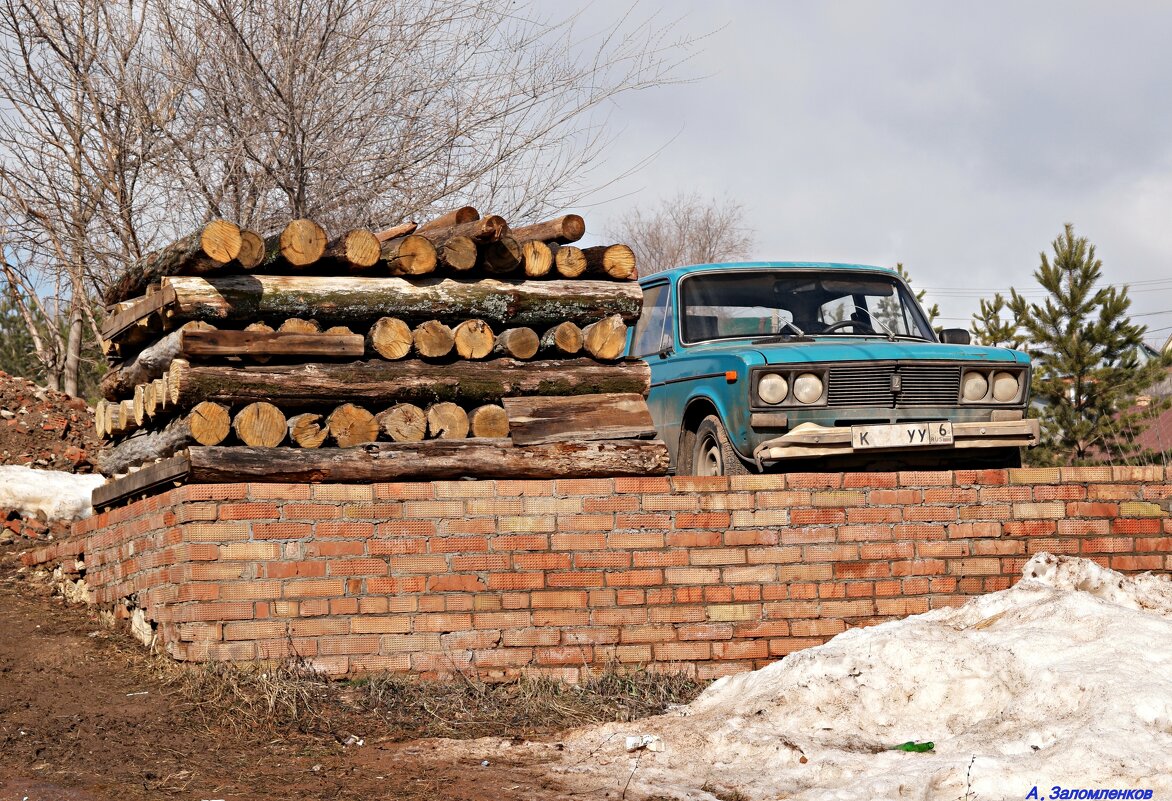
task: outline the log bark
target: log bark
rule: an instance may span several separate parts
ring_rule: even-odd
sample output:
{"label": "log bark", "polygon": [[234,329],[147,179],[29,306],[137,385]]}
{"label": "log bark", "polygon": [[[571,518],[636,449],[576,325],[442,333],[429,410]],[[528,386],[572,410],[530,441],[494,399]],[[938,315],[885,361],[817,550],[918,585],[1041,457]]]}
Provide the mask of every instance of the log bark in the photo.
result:
{"label": "log bark", "polygon": [[213,330],[211,325],[198,321],[193,321],[185,324],[179,329],[170,333],[152,345],[144,349],[131,360],[109,370],[102,378],[100,386],[103,397],[111,401],[120,399],[132,393],[135,386],[151,381],[165,374],[172,360],[180,355],[184,334],[190,331]]}
{"label": "log bark", "polygon": [[365,351],[364,338],[343,328],[336,332],[310,333],[246,331],[186,331],[181,339],[180,356],[188,360],[242,356],[258,357],[287,356],[334,359],[341,358],[361,358]]}
{"label": "log bark", "polygon": [[638,394],[604,394],[572,397],[525,397],[507,398],[502,401],[513,441],[519,445],[539,444],[560,441],[585,441],[615,439],[654,438],[656,432],[646,400]]}
{"label": "log bark", "polygon": [[454,236],[467,236],[474,240],[477,244],[481,244],[498,240],[508,232],[508,227],[504,218],[496,215],[486,217],[472,221],[441,227],[428,228],[424,231],[429,239],[444,238]]}
{"label": "log bark", "polygon": [[585,232],[585,226],[584,219],[578,215],[572,214],[511,230],[512,235],[519,241],[537,240],[562,244],[568,244],[581,239]]}
{"label": "log bark", "polygon": [[285,267],[303,267],[313,264],[322,258],[328,241],[327,235],[320,225],[310,219],[297,219],[289,222],[279,235],[265,238],[266,254],[262,267],[267,271],[279,270]]}
{"label": "log bark", "polygon": [[495,404],[486,404],[473,409],[467,416],[472,437],[483,438],[503,438],[509,436],[509,423],[507,413],[503,407]]}
{"label": "log bark", "polygon": [[381,245],[387,241],[407,236],[415,232],[418,228],[418,224],[414,222],[405,222],[395,226],[375,232],[375,236]]}
{"label": "log bark", "polygon": [[474,268],[477,262],[478,254],[476,243],[468,236],[451,236],[438,241],[432,240],[436,250],[438,263],[456,272],[465,272]]}
{"label": "log bark", "polygon": [[480,245],[478,253],[478,266],[486,273],[494,275],[504,275],[515,272],[521,267],[523,253],[520,245],[517,240],[510,235],[504,235],[497,240]]}
{"label": "log bark", "polygon": [[379,425],[373,414],[358,405],[346,403],[337,407],[327,418],[327,427],[331,436],[339,447],[346,448],[378,440]]}
{"label": "log bark", "polygon": [[592,357],[604,361],[616,360],[622,356],[626,347],[628,329],[619,315],[612,315],[589,325],[582,329],[583,337],[583,347]]}
{"label": "log bark", "polygon": [[449,319],[482,319],[493,326],[527,326],[543,329],[568,321],[584,325],[611,314],[620,314],[628,325],[635,323],[642,309],[642,292],[637,283],[608,281],[522,281],[433,278],[411,281],[400,278],[247,275],[206,278],[177,276],[165,279],[166,288],[174,291],[173,320],[239,321],[294,316],[313,308],[316,318],[331,323],[369,325],[382,316],[392,316],[411,322],[433,319],[441,309]]}
{"label": "log bark", "polygon": [[344,262],[360,269],[370,268],[377,264],[381,256],[381,244],[375,234],[365,229],[353,229],[330,242],[326,246],[323,254],[323,258]]}
{"label": "log bark", "polygon": [[564,356],[575,356],[581,352],[584,342],[583,332],[579,326],[572,322],[567,321],[556,325],[545,332],[540,339],[540,350],[552,354]]}
{"label": "log bark", "polygon": [[447,356],[452,350],[455,344],[454,333],[450,327],[437,320],[430,320],[419,325],[413,332],[413,346],[418,355],[425,358],[441,358]]}
{"label": "log bark", "polygon": [[316,334],[321,332],[321,326],[318,321],[299,318],[288,318],[282,322],[276,332],[281,333]]}
{"label": "log bark", "polygon": [[380,426],[389,438],[395,442],[417,442],[425,439],[427,430],[427,416],[425,411],[414,404],[401,403],[393,406],[377,416]]}
{"label": "log bark", "polygon": [[412,360],[277,366],[193,366],[183,360],[173,361],[167,378],[172,407],[187,408],[207,399],[231,405],[279,397],[283,408],[305,410],[332,405],[341,397],[368,406],[381,407],[403,402],[424,405],[438,401],[451,401],[466,407],[498,402],[504,397],[535,395],[572,395],[614,393],[634,393],[646,396],[650,386],[650,367],[641,360],[609,365],[586,359],[524,362],[508,359],[438,365]]}
{"label": "log bark", "polygon": [[465,206],[452,211],[419,225],[418,229],[421,233],[436,229],[449,228],[453,226],[476,221],[480,219],[480,214],[476,208],[469,206]]}
{"label": "log bark", "polygon": [[635,280],[637,276],[637,269],[635,253],[629,246],[621,244],[593,247],[582,250],[586,263],[586,273],[591,274],[605,275],[616,280]]}
{"label": "log bark", "polygon": [[552,479],[666,475],[668,460],[666,445],[657,441],[565,442],[519,447],[506,440],[434,440],[417,443],[376,443],[349,449],[304,450],[288,448],[195,447],[188,449],[187,481],[202,483],[231,483],[255,481],[291,483],[314,482],[380,482],[469,478],[492,479]]}
{"label": "log bark", "polygon": [[488,324],[481,320],[474,319],[461,322],[453,329],[454,345],[456,351],[461,358],[473,360],[478,360],[486,357],[492,352],[495,342],[495,336]]}
{"label": "log bark", "polygon": [[549,245],[539,240],[531,240],[522,243],[522,263],[526,278],[542,278],[548,276],[553,268],[553,255]]}
{"label": "log bark", "polygon": [[312,413],[302,413],[289,418],[287,424],[290,441],[299,447],[313,449],[321,447],[329,433],[328,428],[323,424],[321,415]]}
{"label": "log bark", "polygon": [[227,409],[213,402],[198,405],[188,416],[173,421],[161,430],[146,432],[127,438],[112,448],[104,449],[99,458],[99,470],[105,475],[110,476],[125,472],[133,467],[167,457],[191,445],[213,446],[222,443],[229,433],[229,414]]}
{"label": "log bark", "polygon": [[382,317],[370,329],[368,339],[371,348],[382,357],[391,360],[396,360],[404,358],[410,354],[413,346],[413,335],[409,326],[404,322],[396,318]]}
{"label": "log bark", "polygon": [[437,264],[437,254],[434,245],[425,237],[413,234],[384,241],[381,246],[381,258],[386,263],[388,274],[394,276],[415,276],[424,275],[434,272]]}
{"label": "log bark", "polygon": [[578,278],[586,272],[587,266],[586,259],[581,249],[571,245],[560,246],[550,245],[553,254],[554,266],[557,273],[564,278]]}
{"label": "log bark", "polygon": [[456,404],[449,402],[442,402],[430,405],[426,411],[428,436],[432,438],[447,439],[462,439],[467,437],[469,429],[469,418],[464,409]]}
{"label": "log bark", "polygon": [[235,224],[224,220],[213,220],[199,230],[144,258],[129,267],[103,294],[103,300],[108,306],[143,293],[150,284],[165,276],[184,274],[201,275],[221,270],[238,256],[241,246],[241,231]]}
{"label": "log bark", "polygon": [[236,258],[236,265],[241,269],[248,271],[254,270],[263,263],[265,256],[265,243],[263,237],[254,231],[248,230],[241,230],[241,246]]}
{"label": "log bark", "polygon": [[535,356],[540,346],[539,338],[532,328],[520,327],[503,330],[496,338],[493,349],[495,355],[525,360],[530,359]]}
{"label": "log bark", "polygon": [[[243,330],[248,333],[265,334],[275,334],[274,328],[263,322],[255,322],[247,325]],[[264,364],[270,361],[271,357],[267,355],[254,355],[250,358],[259,364]]]}
{"label": "log bark", "polygon": [[259,447],[274,447],[282,443],[287,433],[287,419],[280,409],[268,402],[261,401],[248,404],[234,418],[232,428],[238,438],[247,445]]}

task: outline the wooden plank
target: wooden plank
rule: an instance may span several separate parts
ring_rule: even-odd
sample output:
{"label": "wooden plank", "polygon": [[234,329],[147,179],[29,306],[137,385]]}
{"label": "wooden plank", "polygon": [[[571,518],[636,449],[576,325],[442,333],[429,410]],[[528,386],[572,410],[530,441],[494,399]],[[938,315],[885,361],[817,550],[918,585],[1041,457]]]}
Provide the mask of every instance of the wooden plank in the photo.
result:
{"label": "wooden plank", "polygon": [[656,433],[647,403],[642,395],[630,393],[611,393],[560,397],[548,397],[534,396],[503,398],[502,403],[508,416],[510,435],[516,445],[531,445],[570,440],[587,441],[626,439],[654,437]]}
{"label": "wooden plank", "polygon": [[104,323],[101,333],[102,338],[106,340],[113,340],[126,331],[134,326],[140,321],[144,321],[175,303],[177,297],[174,288],[165,285],[161,290],[145,296],[139,299],[123,311],[115,315]]}
{"label": "wooden plank", "polygon": [[92,505],[96,510],[113,506],[156,489],[160,490],[169,488],[174,482],[182,482],[189,474],[189,463],[187,454],[181,454],[161,461],[120,478],[111,480],[94,489],[91,498]]}
{"label": "wooden plank", "polygon": [[201,330],[188,330],[183,332],[180,345],[180,355],[185,358],[202,358],[250,355],[315,357],[332,358],[360,358],[364,353],[365,345],[363,336],[359,334],[341,334],[247,331]]}
{"label": "wooden plank", "polygon": [[668,460],[667,447],[659,440],[613,440],[594,442],[560,442],[519,447],[507,439],[462,439],[445,439],[400,443],[372,443],[355,447],[314,449],[241,447],[192,447],[187,452],[191,470],[187,478],[194,483],[229,483],[249,481],[284,482],[373,482],[467,478],[488,479],[544,479],[666,475]]}

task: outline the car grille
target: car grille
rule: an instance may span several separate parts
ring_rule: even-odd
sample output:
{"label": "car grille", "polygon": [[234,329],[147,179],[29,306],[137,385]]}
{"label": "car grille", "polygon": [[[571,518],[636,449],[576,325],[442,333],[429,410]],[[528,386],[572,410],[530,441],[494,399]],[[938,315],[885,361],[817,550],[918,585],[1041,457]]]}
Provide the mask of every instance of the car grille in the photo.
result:
{"label": "car grille", "polygon": [[[962,369],[957,365],[888,365],[861,364],[831,366],[828,378],[828,407],[853,407],[864,406],[890,408],[929,406],[955,406],[958,402]],[[899,375],[900,392],[893,392],[893,377]]]}

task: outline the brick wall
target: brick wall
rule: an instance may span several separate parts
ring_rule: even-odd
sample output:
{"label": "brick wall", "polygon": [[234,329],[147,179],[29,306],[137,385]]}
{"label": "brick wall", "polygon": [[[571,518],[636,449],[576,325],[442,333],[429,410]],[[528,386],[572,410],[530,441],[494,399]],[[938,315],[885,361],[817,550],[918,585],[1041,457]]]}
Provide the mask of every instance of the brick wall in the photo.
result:
{"label": "brick wall", "polygon": [[459,670],[493,679],[533,669],[575,680],[581,667],[613,661],[686,670],[704,678],[753,668],[853,627],[962,602],[969,596],[1010,587],[1027,558],[1040,551],[1087,556],[1118,571],[1172,571],[1172,524],[1165,509],[1172,487],[1162,468],[1075,468],[869,474],[538,481],[468,481],[363,485],[235,484],[185,487],[77,523],[71,538],[27,554],[29,564],[82,559],[95,603],[126,613],[141,608],[166,651],[182,660],[281,658],[295,652],[333,673],[388,670],[437,675]]}

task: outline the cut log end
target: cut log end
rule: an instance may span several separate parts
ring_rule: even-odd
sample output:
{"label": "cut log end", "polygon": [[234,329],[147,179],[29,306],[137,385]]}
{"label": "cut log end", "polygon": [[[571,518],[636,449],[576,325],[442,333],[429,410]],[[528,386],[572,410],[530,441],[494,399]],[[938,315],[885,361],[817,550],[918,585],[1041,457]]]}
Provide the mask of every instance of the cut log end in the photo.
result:
{"label": "cut log end", "polygon": [[276,331],[282,333],[291,333],[314,334],[322,332],[321,325],[315,320],[310,320],[298,318],[289,318],[282,322]]}
{"label": "cut log end", "polygon": [[200,247],[206,256],[216,261],[225,263],[236,259],[241,249],[242,237],[240,228],[233,223],[218,219],[210,222],[202,229],[200,236]]}
{"label": "cut log end", "polygon": [[587,270],[587,263],[586,258],[582,250],[571,245],[559,246],[554,253],[554,267],[559,275],[566,278],[578,278]]}
{"label": "cut log end", "polygon": [[249,230],[241,230],[241,246],[235,262],[244,270],[254,270],[263,262],[265,254],[265,246],[263,238],[256,232]]}
{"label": "cut log end", "polygon": [[339,259],[359,268],[366,268],[373,267],[379,260],[381,256],[381,244],[375,234],[365,229],[355,229],[347,232],[327,245],[324,256],[331,258]]}
{"label": "cut log end", "polygon": [[376,441],[379,433],[379,425],[373,414],[361,407],[347,403],[336,408],[327,419],[327,425],[330,435],[339,447],[351,447]]}
{"label": "cut log end", "polygon": [[321,414],[305,413],[290,417],[287,424],[290,441],[300,448],[314,449],[321,447],[329,434],[329,430],[322,422]]}
{"label": "cut log end", "polygon": [[430,437],[444,439],[461,439],[467,437],[469,429],[469,421],[468,414],[459,406],[450,402],[441,402],[429,406],[426,413],[428,433]]}
{"label": "cut log end", "polygon": [[382,429],[393,442],[418,442],[425,439],[427,431],[427,415],[422,409],[415,405],[407,403],[400,403],[386,410],[377,417],[379,423]]}
{"label": "cut log end", "polygon": [[327,243],[327,237],[321,226],[309,219],[298,219],[290,222],[281,233],[279,239],[280,255],[290,264],[296,266],[304,266],[315,263],[323,256]]}
{"label": "cut log end", "polygon": [[476,243],[468,236],[454,236],[446,239],[437,249],[437,257],[440,262],[453,271],[463,272],[473,269],[477,263],[478,253]]}
{"label": "cut log end", "polygon": [[533,278],[545,277],[550,273],[553,267],[553,255],[551,249],[546,243],[539,240],[532,240],[522,243],[522,261],[526,277]]}
{"label": "cut log end", "polygon": [[479,263],[482,269],[487,273],[500,275],[512,273],[521,267],[523,254],[521,246],[516,239],[508,235],[504,235],[497,240],[481,245],[479,251]]}
{"label": "cut log end", "polygon": [[463,359],[483,359],[492,352],[495,341],[494,333],[487,323],[478,319],[463,321],[453,329],[454,346],[457,352]]}
{"label": "cut log end", "polygon": [[634,280],[637,276],[636,258],[634,252],[629,246],[622,244],[592,247],[582,251],[586,261],[588,272],[604,274],[615,280]]}
{"label": "cut log end", "polygon": [[275,447],[281,444],[287,433],[287,421],[283,413],[275,405],[265,402],[256,402],[247,405],[236,415],[232,427],[238,438],[247,445],[261,447]]}
{"label": "cut log end", "polygon": [[509,436],[509,428],[508,415],[503,407],[495,404],[489,404],[478,407],[470,412],[468,416],[472,436],[480,438],[503,438]]}
{"label": "cut log end", "polygon": [[582,330],[583,336],[583,347],[594,358],[606,361],[615,360],[622,356],[626,346],[627,334],[627,328],[620,315],[611,315],[587,326]]}
{"label": "cut log end", "polygon": [[396,360],[404,358],[410,354],[413,344],[413,335],[409,326],[403,321],[396,318],[384,317],[377,320],[370,330],[368,340],[372,349],[382,357],[391,360]]}
{"label": "cut log end", "polygon": [[494,354],[525,360],[533,358],[539,350],[540,340],[536,333],[530,328],[523,327],[505,330],[497,336],[494,348]]}
{"label": "cut log end", "polygon": [[381,256],[386,261],[389,273],[393,276],[416,275],[424,275],[434,272],[438,259],[436,249],[430,240],[415,234],[384,242],[381,248]]}
{"label": "cut log end", "polygon": [[228,437],[231,429],[231,417],[228,409],[220,404],[209,401],[204,401],[195,406],[188,418],[191,436],[198,444],[208,446],[218,445]]}
{"label": "cut log end", "polygon": [[541,349],[562,355],[570,356],[579,354],[583,347],[584,341],[582,329],[577,325],[569,321],[561,323],[545,332],[540,341]]}
{"label": "cut log end", "polygon": [[455,344],[455,338],[452,329],[445,324],[437,320],[432,320],[423,323],[416,328],[413,333],[413,342],[416,352],[421,356],[427,358],[441,358],[447,356],[452,350]]}

